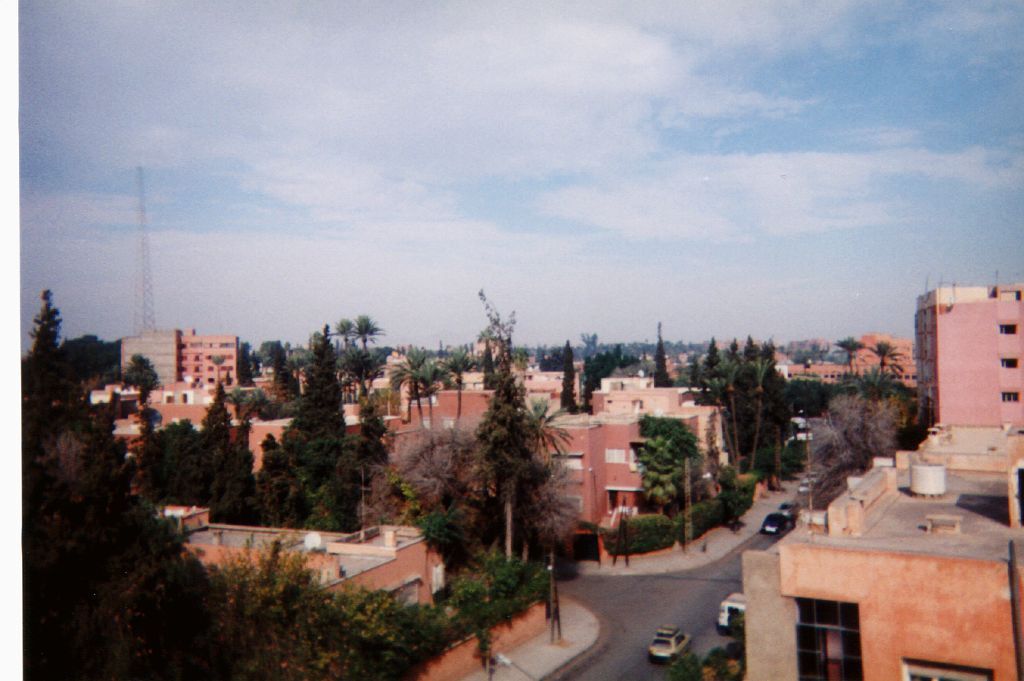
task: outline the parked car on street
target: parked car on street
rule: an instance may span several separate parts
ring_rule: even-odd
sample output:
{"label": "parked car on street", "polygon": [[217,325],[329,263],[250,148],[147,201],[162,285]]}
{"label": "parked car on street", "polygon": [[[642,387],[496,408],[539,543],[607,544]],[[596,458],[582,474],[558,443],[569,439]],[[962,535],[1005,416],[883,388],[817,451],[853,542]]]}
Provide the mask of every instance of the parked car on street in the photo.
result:
{"label": "parked car on street", "polygon": [[740,593],[731,593],[721,603],[717,623],[717,629],[720,635],[729,635],[734,618],[738,615],[745,613],[746,601],[744,594]]}
{"label": "parked car on street", "polygon": [[651,662],[670,662],[686,651],[690,643],[690,636],[682,632],[679,627],[667,625],[658,628],[648,649],[648,656]]}
{"label": "parked car on street", "polygon": [[768,515],[763,522],[760,531],[763,534],[772,534],[777,535],[782,534],[792,527],[792,519],[785,514],[776,512]]}
{"label": "parked car on street", "polygon": [[799,505],[795,502],[784,502],[778,507],[778,512],[788,517],[791,521],[795,521],[796,518],[799,511]]}

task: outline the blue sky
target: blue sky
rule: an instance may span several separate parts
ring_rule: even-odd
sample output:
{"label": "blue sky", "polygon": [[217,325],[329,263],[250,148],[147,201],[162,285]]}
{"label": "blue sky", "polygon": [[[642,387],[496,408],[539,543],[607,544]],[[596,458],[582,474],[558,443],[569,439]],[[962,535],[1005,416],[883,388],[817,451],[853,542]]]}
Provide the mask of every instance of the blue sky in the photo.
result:
{"label": "blue sky", "polygon": [[845,337],[875,330],[911,336],[915,296],[930,284],[1024,281],[1024,6],[1016,2],[900,2],[514,3],[224,3],[23,2],[20,17],[21,329],[24,346],[41,289],[52,288],[69,337],[91,332],[110,339],[131,334],[136,300],[136,165],[145,167],[157,326],[301,342],[325,323],[367,312],[388,331],[385,342],[435,345],[471,341],[486,321],[476,293],[482,287],[501,311],[518,313],[517,342],[558,344],[593,331],[604,341],[653,339],[660,320],[667,339]]}

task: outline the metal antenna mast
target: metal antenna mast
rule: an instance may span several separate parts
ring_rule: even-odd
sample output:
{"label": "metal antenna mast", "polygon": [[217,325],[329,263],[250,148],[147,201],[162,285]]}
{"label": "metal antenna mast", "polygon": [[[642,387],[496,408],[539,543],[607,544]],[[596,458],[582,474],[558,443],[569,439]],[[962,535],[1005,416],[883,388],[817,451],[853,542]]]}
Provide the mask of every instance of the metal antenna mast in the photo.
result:
{"label": "metal antenna mast", "polygon": [[139,269],[136,312],[135,319],[135,332],[152,331],[156,328],[154,308],[149,239],[146,218],[143,168],[140,165],[137,169],[138,188],[139,256]]}

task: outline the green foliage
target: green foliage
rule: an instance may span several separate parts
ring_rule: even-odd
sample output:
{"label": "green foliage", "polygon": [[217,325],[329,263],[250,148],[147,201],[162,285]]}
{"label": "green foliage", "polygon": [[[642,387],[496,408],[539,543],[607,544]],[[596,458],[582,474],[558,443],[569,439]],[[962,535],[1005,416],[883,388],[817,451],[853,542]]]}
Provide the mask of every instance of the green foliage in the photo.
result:
{"label": "green foliage", "polygon": [[574,361],[573,351],[568,339],[562,352],[562,365],[563,377],[560,401],[561,409],[570,413],[576,413],[578,408],[575,391],[575,378],[576,374]]}
{"label": "green foliage", "polygon": [[817,417],[826,411],[829,400],[837,393],[836,387],[816,379],[797,378],[787,382],[784,391],[784,401],[793,414],[802,414],[807,417]]}
{"label": "green foliage", "polygon": [[673,662],[668,671],[668,677],[670,681],[704,681],[702,666],[699,658],[693,653],[688,652],[683,655]]}
{"label": "green foliage", "polygon": [[639,462],[642,468],[642,481],[647,498],[662,507],[674,505],[684,498],[684,460],[688,458],[696,462],[700,458],[696,437],[680,420],[644,415],[640,422],[640,433],[647,441],[639,453]]}
{"label": "green foliage", "polygon": [[299,400],[299,407],[291,428],[309,438],[322,437],[341,437],[344,433],[344,424],[342,416],[341,388],[338,379],[335,352],[327,337],[330,328],[325,325],[323,334],[315,336],[312,347],[312,364],[307,368],[305,390]]}
{"label": "green foliage", "polygon": [[296,473],[296,463],[290,452],[281,447],[272,435],[268,435],[262,444],[263,454],[262,466],[256,477],[256,502],[263,524],[274,527],[301,527],[306,514],[305,503],[302,486]]}
{"label": "green foliage", "polygon": [[453,557],[461,551],[466,541],[461,513],[457,507],[447,510],[435,510],[421,517],[416,523],[428,544],[442,555],[446,564],[450,564]]}
{"label": "green foliage", "polygon": [[[718,497],[693,504],[691,508],[691,518],[694,539],[701,537],[708,531],[723,524],[725,520],[723,504]],[[678,534],[680,541],[684,541],[682,521],[680,522]]]}
{"label": "green foliage", "polygon": [[734,524],[752,506],[756,479],[750,475],[741,480],[733,468],[727,466],[722,469],[719,476],[719,480],[722,490],[717,498],[722,505],[723,521],[728,524]]}
{"label": "green foliage", "polygon": [[672,547],[676,540],[676,524],[670,517],[655,514],[630,517],[627,522],[626,542],[621,542],[619,529],[602,529],[603,537],[606,550],[613,555],[624,555],[628,550],[629,554],[641,554]]}
{"label": "green foliage", "polygon": [[247,342],[242,342],[239,349],[238,364],[238,384],[244,386],[249,386],[253,385],[253,360],[251,352],[251,345]]}
{"label": "green foliage", "polygon": [[65,340],[61,346],[73,376],[78,382],[96,381],[103,383],[112,383],[118,381],[120,377],[120,341],[108,342],[100,340],[96,335],[86,335],[73,339]]}
{"label": "green foliage", "polygon": [[211,486],[213,479],[213,457],[208,455],[204,448],[202,435],[195,429],[190,421],[186,420],[181,422],[171,424],[157,433],[157,443],[161,450],[161,465],[155,482],[162,491],[156,498],[166,503],[189,505],[205,505],[209,503]]}
{"label": "green foliage", "polygon": [[655,387],[672,387],[672,381],[668,374],[665,348],[661,334],[661,325],[659,321],[658,328],[658,339],[655,354],[655,369],[653,377]]}
{"label": "green foliage", "polygon": [[218,382],[213,403],[209,407],[203,421],[202,442],[205,454],[212,459],[212,476],[210,492],[211,521],[239,524],[252,524],[257,522],[258,514],[255,503],[255,482],[252,474],[253,458],[245,438],[239,437],[237,442],[232,442],[231,427],[231,417],[225,405],[225,396],[222,384]]}
{"label": "green foliage", "polygon": [[592,411],[591,400],[593,392],[600,388],[601,380],[610,376],[617,369],[624,368],[639,362],[639,358],[624,354],[621,345],[616,345],[611,352],[600,353],[587,359],[584,363],[582,409],[588,412]]}
{"label": "green foliage", "polygon": [[494,360],[490,342],[485,342],[485,349],[482,360],[482,368],[484,389],[493,390],[496,386],[496,382]]}
{"label": "green foliage", "polygon": [[339,593],[325,592],[306,568],[301,555],[285,552],[276,544],[260,554],[255,563],[241,558],[214,572],[212,607],[217,614],[216,637],[223,649],[218,661],[220,677],[241,680],[275,679],[290,680],[351,678],[380,680],[400,678],[417,661],[441,652],[447,642],[443,614],[435,608],[403,607],[390,594],[355,589]]}
{"label": "green foliage", "polygon": [[149,359],[139,354],[131,356],[130,362],[124,373],[124,384],[135,387],[139,390],[139,404],[143,406],[147,405],[151,393],[159,384],[158,375]]}
{"label": "green foliage", "polygon": [[477,558],[475,569],[461,574],[452,579],[449,599],[446,604],[456,608],[455,626],[464,634],[478,633],[510,619],[530,606],[546,597],[548,586],[548,575],[543,566],[536,563],[524,563],[515,559],[507,559],[496,552],[490,552]]}

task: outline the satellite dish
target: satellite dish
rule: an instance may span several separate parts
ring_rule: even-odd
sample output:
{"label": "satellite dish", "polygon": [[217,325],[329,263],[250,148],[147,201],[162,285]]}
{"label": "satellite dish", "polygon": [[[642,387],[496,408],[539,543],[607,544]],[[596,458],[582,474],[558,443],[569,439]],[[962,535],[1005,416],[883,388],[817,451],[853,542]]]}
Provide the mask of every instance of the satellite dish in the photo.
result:
{"label": "satellite dish", "polygon": [[314,550],[322,547],[323,544],[321,535],[317,532],[308,532],[304,538],[304,545],[307,550]]}

